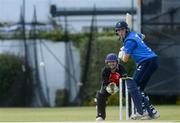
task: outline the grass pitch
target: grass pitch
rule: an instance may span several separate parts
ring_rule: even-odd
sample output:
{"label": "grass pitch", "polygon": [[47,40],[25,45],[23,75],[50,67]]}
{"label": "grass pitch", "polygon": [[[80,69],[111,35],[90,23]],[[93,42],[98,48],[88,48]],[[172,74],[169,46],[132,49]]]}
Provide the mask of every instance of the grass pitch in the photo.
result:
{"label": "grass pitch", "polygon": [[[70,122],[74,121],[78,122],[83,121],[92,122],[90,121],[95,121],[96,111],[95,107],[68,107],[66,108],[0,108],[0,122],[46,122]],[[180,122],[180,105],[164,105],[160,106],[156,106],[157,110],[160,112],[161,116],[159,119],[150,121],[164,121],[169,122],[173,121]],[[117,106],[107,106],[107,117],[106,121],[111,122],[115,122],[119,121],[119,107]]]}

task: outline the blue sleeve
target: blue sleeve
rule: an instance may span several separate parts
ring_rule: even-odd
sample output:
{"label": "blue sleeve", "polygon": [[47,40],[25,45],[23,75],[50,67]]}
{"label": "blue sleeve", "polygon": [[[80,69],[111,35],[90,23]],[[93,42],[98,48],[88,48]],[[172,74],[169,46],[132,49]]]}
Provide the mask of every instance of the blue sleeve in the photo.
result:
{"label": "blue sleeve", "polygon": [[135,49],[137,44],[136,43],[135,41],[131,40],[127,40],[124,45],[124,50],[126,54],[131,54],[134,49]]}

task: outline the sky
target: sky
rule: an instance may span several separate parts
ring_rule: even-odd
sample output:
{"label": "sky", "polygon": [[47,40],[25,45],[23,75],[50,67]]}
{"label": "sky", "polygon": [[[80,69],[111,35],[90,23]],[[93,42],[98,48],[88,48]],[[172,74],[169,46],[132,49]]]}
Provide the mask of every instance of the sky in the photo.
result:
{"label": "sky", "polygon": [[[25,0],[26,4],[26,11],[25,9],[26,15],[26,21],[31,21],[33,16],[33,12],[34,6],[36,7],[37,11],[37,16],[39,21],[47,22],[48,21],[48,17],[50,17],[49,10],[49,6],[52,4],[54,4],[58,6],[56,7],[65,8],[71,7],[69,8],[89,7],[93,7],[96,3],[96,7],[131,7],[131,1],[133,0]],[[0,0],[0,11],[1,9],[0,16],[0,22],[18,22],[20,17],[20,7],[22,6],[23,0]],[[135,4],[137,3],[135,2],[134,2]]]}

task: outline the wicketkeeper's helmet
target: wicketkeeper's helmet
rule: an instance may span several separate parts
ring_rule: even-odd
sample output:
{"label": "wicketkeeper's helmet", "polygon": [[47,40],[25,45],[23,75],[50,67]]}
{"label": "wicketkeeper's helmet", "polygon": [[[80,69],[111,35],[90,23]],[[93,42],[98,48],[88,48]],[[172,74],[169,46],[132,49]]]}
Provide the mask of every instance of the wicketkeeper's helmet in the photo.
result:
{"label": "wicketkeeper's helmet", "polygon": [[116,54],[114,53],[110,53],[106,56],[105,63],[106,63],[110,61],[118,61],[118,58]]}

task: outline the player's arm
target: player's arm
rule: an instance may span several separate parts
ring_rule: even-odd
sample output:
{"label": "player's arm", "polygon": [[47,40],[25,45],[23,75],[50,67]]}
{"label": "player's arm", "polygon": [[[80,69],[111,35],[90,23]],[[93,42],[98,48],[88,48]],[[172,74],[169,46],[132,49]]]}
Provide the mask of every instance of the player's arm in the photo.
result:
{"label": "player's arm", "polygon": [[109,94],[114,94],[118,91],[118,87],[117,87],[116,83],[112,82],[111,84],[109,81],[110,70],[109,69],[105,67],[105,68],[102,73],[102,88],[106,90]]}
{"label": "player's arm", "polygon": [[104,88],[109,84],[109,78],[110,72],[108,68],[104,67],[102,71],[102,84]]}
{"label": "player's arm", "polygon": [[123,77],[127,77],[127,71],[125,67],[121,64],[119,64],[120,75]]}
{"label": "player's arm", "polygon": [[124,62],[128,62],[130,55],[137,46],[136,42],[132,40],[129,40],[125,42],[123,51],[120,51],[119,56],[120,59]]}

